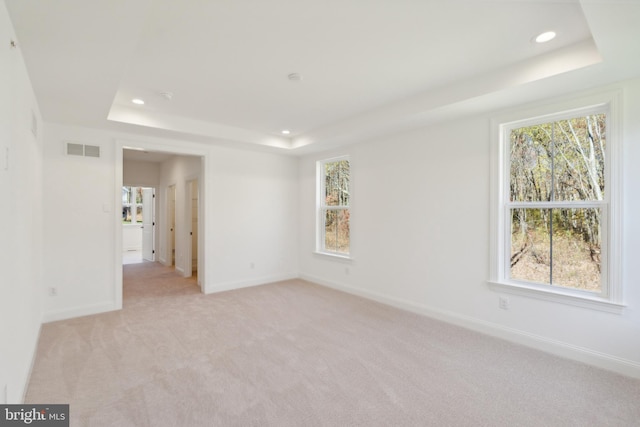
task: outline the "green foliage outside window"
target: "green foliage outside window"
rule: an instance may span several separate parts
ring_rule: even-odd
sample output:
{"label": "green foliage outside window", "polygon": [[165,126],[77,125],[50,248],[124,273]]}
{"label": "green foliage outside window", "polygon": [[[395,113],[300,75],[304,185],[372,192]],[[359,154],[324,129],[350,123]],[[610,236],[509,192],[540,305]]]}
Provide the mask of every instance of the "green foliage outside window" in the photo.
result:
{"label": "green foliage outside window", "polygon": [[595,114],[513,129],[510,134],[510,181],[509,191],[511,226],[511,257],[510,272],[513,279],[599,292],[601,288],[601,262],[602,238],[601,234],[602,208],[598,203],[605,199],[606,114]]}
{"label": "green foliage outside window", "polygon": [[324,191],[322,205],[322,219],[324,230],[324,234],[323,249],[328,252],[333,252],[346,255],[349,254],[350,240],[350,212],[349,208],[350,200],[350,165],[348,160],[340,160],[336,161],[323,163]]}

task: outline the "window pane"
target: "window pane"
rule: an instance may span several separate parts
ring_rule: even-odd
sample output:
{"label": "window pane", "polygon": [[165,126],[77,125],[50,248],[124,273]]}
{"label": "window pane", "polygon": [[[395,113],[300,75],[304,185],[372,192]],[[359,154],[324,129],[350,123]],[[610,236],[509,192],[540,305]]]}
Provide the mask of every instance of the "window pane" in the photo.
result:
{"label": "window pane", "polygon": [[549,201],[551,196],[551,135],[552,123],[514,129],[510,133],[510,201]]}
{"label": "window pane", "polygon": [[549,284],[551,277],[551,265],[549,217],[550,209],[511,209],[511,251],[510,274],[512,279]]}
{"label": "window pane", "polygon": [[338,161],[325,163],[325,206],[349,206],[350,190],[349,192],[350,166],[348,160],[342,160]]}
{"label": "window pane", "polygon": [[586,116],[559,121],[554,124],[554,199],[560,201],[577,200],[586,201],[603,200],[604,194],[604,177],[606,134],[606,118],[604,114]]}
{"label": "window pane", "polygon": [[325,214],[325,250],[345,254],[349,254],[349,241],[350,237],[349,222],[350,213],[348,209],[338,209],[336,210],[327,210]]}
{"label": "window pane", "polygon": [[553,222],[552,281],[553,285],[598,292],[601,291],[600,259],[601,243],[601,210],[596,208],[582,208],[580,209],[553,209]]}
{"label": "window pane", "polygon": [[123,186],[122,189],[122,218],[123,222],[131,222],[131,187],[127,187]]}

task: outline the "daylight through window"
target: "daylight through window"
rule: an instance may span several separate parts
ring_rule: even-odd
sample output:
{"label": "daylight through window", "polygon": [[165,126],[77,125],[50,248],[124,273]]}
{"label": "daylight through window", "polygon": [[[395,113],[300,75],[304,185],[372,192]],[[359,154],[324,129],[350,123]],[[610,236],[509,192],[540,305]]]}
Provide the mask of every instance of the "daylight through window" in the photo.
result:
{"label": "daylight through window", "polygon": [[515,280],[592,292],[602,294],[607,283],[603,278],[603,255],[606,251],[606,243],[603,238],[608,206],[606,190],[607,117],[605,112],[595,112],[524,126],[508,126],[504,135],[508,140],[509,163],[507,211],[505,224],[508,229],[509,243],[508,278]]}
{"label": "daylight through window", "polygon": [[350,187],[350,163],[347,156],[335,159],[318,162],[318,231],[318,237],[317,248],[319,252],[347,256],[350,252],[350,200],[351,196]]}
{"label": "daylight through window", "polygon": [[141,187],[136,187],[122,186],[122,222],[126,224],[135,223],[141,223],[143,219],[142,213],[143,209],[143,195]]}

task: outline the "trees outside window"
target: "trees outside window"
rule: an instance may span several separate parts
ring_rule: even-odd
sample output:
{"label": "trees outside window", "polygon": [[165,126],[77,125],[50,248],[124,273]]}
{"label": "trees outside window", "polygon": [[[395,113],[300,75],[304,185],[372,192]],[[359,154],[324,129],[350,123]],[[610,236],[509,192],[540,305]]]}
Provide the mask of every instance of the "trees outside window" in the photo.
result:
{"label": "trees outside window", "polygon": [[350,163],[347,156],[323,161],[317,162],[318,190],[318,227],[317,250],[322,253],[344,256],[348,256],[350,252],[350,201],[351,197],[350,184]]}
{"label": "trees outside window", "polygon": [[603,291],[602,269],[602,225],[603,213],[608,207],[605,199],[606,113],[585,115],[509,129],[509,155],[510,164],[508,213],[511,238],[510,243],[510,275],[512,279],[590,291],[599,293]]}
{"label": "trees outside window", "polygon": [[494,289],[618,313],[623,306],[621,275],[621,194],[620,93],[612,92],[585,97],[582,101],[593,100],[591,104],[567,101],[565,112],[549,112],[549,107],[538,107],[523,113],[514,112],[504,113],[518,119],[495,121],[493,144],[491,239],[490,254],[491,266],[489,283]]}

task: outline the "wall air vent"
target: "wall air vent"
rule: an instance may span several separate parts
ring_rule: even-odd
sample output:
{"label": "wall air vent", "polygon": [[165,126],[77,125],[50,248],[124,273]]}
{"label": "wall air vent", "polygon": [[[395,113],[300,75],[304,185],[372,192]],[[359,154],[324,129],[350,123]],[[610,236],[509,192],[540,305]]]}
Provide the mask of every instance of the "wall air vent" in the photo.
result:
{"label": "wall air vent", "polygon": [[87,157],[95,157],[99,158],[100,156],[100,148],[99,146],[85,145],[84,148],[84,155]]}
{"label": "wall air vent", "polygon": [[87,145],[75,143],[67,142],[66,145],[66,154],[69,155],[91,157],[100,158],[100,146]]}
{"label": "wall air vent", "polygon": [[82,144],[71,143],[67,143],[66,147],[66,151],[67,155],[71,155],[82,156],[84,155],[84,145]]}

